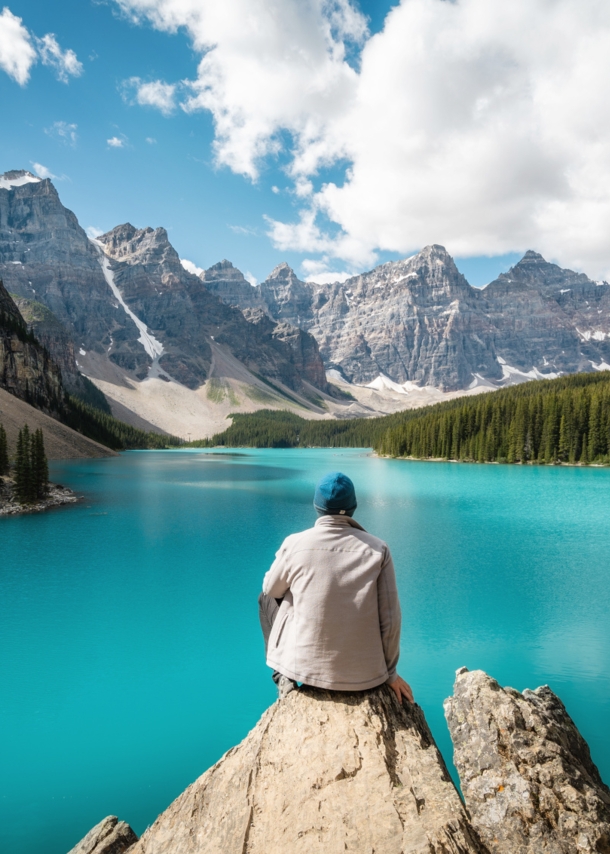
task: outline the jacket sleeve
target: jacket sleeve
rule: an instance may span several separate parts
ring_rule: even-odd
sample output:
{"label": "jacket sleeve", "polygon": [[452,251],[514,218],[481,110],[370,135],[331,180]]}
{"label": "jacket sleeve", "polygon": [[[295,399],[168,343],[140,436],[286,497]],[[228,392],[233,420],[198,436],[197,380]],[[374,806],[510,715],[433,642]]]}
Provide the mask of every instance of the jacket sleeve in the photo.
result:
{"label": "jacket sleeve", "polygon": [[388,682],[394,681],[397,675],[396,670],[400,652],[401,614],[393,562],[390,552],[387,547],[377,584],[378,590],[378,601],[380,628],[385,659],[388,671]]}
{"label": "jacket sleeve", "polygon": [[263,579],[263,593],[277,599],[282,598],[290,587],[288,576],[289,567],[286,558],[285,542],[279,550],[273,563]]}

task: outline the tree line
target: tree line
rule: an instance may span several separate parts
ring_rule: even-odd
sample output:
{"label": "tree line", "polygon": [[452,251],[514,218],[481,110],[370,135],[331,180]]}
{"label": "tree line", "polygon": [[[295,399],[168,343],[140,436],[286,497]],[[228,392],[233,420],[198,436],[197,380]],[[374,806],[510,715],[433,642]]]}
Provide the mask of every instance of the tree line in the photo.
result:
{"label": "tree line", "polygon": [[[13,476],[15,495],[20,504],[29,504],[44,499],[48,493],[48,463],[45,450],[43,432],[41,428],[31,432],[27,424],[19,430],[17,444]],[[0,423],[0,475],[8,476],[11,472],[6,431]]]}
{"label": "tree line", "polygon": [[610,371],[592,374],[579,374],[527,383],[471,397],[464,397],[416,410],[412,410],[372,419],[309,421],[291,413],[264,410],[248,415],[234,415],[232,427],[208,440],[192,444],[197,446],[304,447],[373,447],[376,452],[389,456],[486,462],[610,464]]}
{"label": "tree line", "polygon": [[127,424],[115,418],[110,414],[74,396],[68,395],[62,415],[62,422],[73,429],[109,448],[119,451],[129,449],[160,449],[179,446],[183,444],[182,440],[173,436],[144,431]]}

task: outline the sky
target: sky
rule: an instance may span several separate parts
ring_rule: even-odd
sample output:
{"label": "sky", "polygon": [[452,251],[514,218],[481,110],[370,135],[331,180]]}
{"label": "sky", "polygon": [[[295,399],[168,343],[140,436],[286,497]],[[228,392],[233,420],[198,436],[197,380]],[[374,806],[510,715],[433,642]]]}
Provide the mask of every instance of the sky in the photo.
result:
{"label": "sky", "polygon": [[227,257],[254,282],[264,279],[276,264],[286,260],[301,278],[332,281],[411,254],[430,243],[444,244],[472,285],[481,286],[516,262],[528,248],[595,279],[610,278],[610,6],[603,0],[225,0],[10,0],[0,13],[0,171],[23,168],[53,179],[63,202],[94,235],[128,221],[137,227],[164,226],[181,257],[201,269]]}

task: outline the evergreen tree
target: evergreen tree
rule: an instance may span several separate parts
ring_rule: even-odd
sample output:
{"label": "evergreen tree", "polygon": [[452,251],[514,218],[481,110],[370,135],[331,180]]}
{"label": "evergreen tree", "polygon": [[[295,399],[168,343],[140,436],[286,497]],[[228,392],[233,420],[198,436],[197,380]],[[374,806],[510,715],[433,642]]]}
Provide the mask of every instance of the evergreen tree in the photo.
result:
{"label": "evergreen tree", "polygon": [[0,476],[9,474],[9,467],[8,448],[6,432],[2,424],[0,424]]}
{"label": "evergreen tree", "polygon": [[33,499],[31,463],[31,440],[29,428],[26,424],[19,432],[18,436],[15,469],[15,489],[18,501],[23,504],[30,503]]}
{"label": "evergreen tree", "polygon": [[31,467],[32,495],[34,499],[42,499],[47,495],[48,489],[48,463],[45,451],[43,434],[42,429],[37,429],[32,437],[31,444]]}

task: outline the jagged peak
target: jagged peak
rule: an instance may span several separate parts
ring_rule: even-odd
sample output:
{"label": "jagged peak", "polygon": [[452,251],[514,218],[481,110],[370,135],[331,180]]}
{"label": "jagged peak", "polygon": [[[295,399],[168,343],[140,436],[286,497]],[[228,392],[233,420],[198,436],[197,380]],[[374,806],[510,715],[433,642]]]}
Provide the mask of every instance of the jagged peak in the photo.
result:
{"label": "jagged peak", "polygon": [[10,170],[0,175],[0,189],[12,189],[30,183],[39,183],[43,180],[41,178],[26,170]]}
{"label": "jagged peak", "polygon": [[276,280],[287,281],[299,281],[297,275],[287,262],[280,262],[272,271],[267,278],[266,281]]}
{"label": "jagged peak", "polygon": [[237,280],[246,282],[245,275],[237,268],[228,259],[224,259],[208,268],[200,274],[200,278],[204,281],[216,281],[229,280],[233,281]]}
{"label": "jagged peak", "polygon": [[538,253],[533,250],[527,250],[523,257],[519,263],[528,260],[538,260],[546,262],[546,259],[539,253]]}

